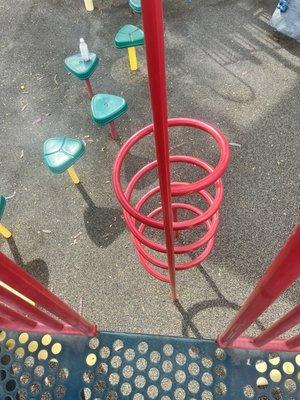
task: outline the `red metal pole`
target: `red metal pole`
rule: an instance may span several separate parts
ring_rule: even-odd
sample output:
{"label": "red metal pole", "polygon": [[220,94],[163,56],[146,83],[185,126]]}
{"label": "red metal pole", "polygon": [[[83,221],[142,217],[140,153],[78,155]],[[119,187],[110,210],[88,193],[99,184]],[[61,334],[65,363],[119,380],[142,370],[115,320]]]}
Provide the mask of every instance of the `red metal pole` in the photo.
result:
{"label": "red metal pole", "polygon": [[176,291],[175,268],[174,246],[173,215],[171,201],[171,192],[170,169],[169,150],[167,98],[166,87],[165,62],[164,39],[163,14],[162,0],[142,0],[142,16],[145,39],[145,47],[147,56],[148,76],[153,119],[156,152],[161,201],[162,206],[168,265],[172,296],[173,301],[177,300]]}
{"label": "red metal pole", "polygon": [[88,94],[89,98],[92,98],[93,96],[93,90],[89,79],[85,79],[87,80],[84,80],[84,84]]}
{"label": "red metal pole", "polygon": [[[178,212],[176,208],[173,208],[173,221],[174,223],[178,222]],[[177,239],[179,238],[179,230],[174,230],[174,238]]]}
{"label": "red metal pole", "polygon": [[300,334],[299,334],[295,336],[290,339],[286,342],[287,347],[292,348],[297,348],[295,347],[300,346]]}
{"label": "red metal pole", "polygon": [[63,321],[74,327],[83,334],[88,335],[94,335],[96,332],[96,326],[90,323],[82,317],[70,307],[47,289],[43,285],[33,278],[25,271],[0,252],[0,280],[35,302],[35,303],[58,317]]}
{"label": "red metal pole", "polygon": [[116,140],[118,139],[118,135],[115,127],[114,121],[113,121],[109,123],[110,132],[112,139]]}
{"label": "red metal pole", "polygon": [[299,304],[283,317],[275,323],[269,328],[267,329],[260,335],[253,340],[253,344],[259,347],[267,343],[273,339],[278,337],[282,334],[295,326],[300,323],[300,304]]}
{"label": "red metal pole", "polygon": [[224,347],[229,346],[283,293],[300,275],[300,225],[298,225],[284,246],[261,279],[227,330],[223,334],[219,336],[218,341],[219,345]]}

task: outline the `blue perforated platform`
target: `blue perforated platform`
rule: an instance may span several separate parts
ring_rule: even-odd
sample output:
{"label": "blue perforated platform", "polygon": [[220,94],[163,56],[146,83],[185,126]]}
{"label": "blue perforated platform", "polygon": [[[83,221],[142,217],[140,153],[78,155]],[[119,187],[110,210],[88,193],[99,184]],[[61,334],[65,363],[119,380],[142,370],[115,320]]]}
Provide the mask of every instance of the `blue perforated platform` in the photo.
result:
{"label": "blue perforated platform", "polygon": [[300,354],[288,353],[273,354],[254,351],[228,350],[219,349],[213,341],[198,340],[181,338],[111,333],[104,332],[93,338],[74,336],[31,334],[0,330],[0,400],[24,400],[39,399],[43,400],[66,399],[72,400],[81,399],[107,400],[126,399],[140,400],[147,399],[174,400],[194,399],[207,400],[242,400],[246,399],[267,400],[300,400]]}

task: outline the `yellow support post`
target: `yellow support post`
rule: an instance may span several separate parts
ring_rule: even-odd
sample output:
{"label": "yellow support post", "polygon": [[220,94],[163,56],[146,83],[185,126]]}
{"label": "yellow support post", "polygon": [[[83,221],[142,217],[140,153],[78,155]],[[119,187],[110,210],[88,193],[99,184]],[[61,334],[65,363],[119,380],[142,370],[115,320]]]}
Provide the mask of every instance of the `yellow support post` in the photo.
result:
{"label": "yellow support post", "polygon": [[80,181],[78,176],[73,166],[72,166],[67,169],[69,170],[67,170],[71,179],[74,184],[79,184]]}
{"label": "yellow support post", "polygon": [[94,9],[93,0],[84,0],[85,6],[87,11],[93,11]]}
{"label": "yellow support post", "polygon": [[8,239],[9,238],[13,235],[12,234],[4,225],[0,224],[0,232],[4,237]]}
{"label": "yellow support post", "polygon": [[133,71],[137,70],[138,68],[138,64],[137,60],[136,51],[135,47],[129,47],[128,50],[129,61],[130,65],[130,69]]}

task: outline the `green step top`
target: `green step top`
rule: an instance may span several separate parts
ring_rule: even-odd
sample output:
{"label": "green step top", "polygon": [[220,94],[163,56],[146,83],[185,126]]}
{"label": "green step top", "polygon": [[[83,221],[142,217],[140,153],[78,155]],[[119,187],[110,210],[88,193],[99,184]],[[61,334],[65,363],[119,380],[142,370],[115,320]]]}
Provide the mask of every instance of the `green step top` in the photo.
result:
{"label": "green step top", "polygon": [[6,198],[2,195],[0,195],[0,219],[2,218],[6,207]]}
{"label": "green step top", "polygon": [[141,14],[141,0],[130,0],[129,2],[129,6],[131,7],[133,11],[139,14]]}
{"label": "green step top", "polygon": [[105,125],[113,121],[119,117],[127,111],[128,107],[127,103],[124,98],[113,95],[107,94],[97,94],[92,98],[91,105],[91,112],[94,122],[100,125]]}
{"label": "green step top", "polygon": [[59,174],[65,171],[80,159],[83,155],[85,151],[85,147],[84,143],[80,139],[68,137],[64,136],[65,137],[56,137],[48,139],[44,144],[43,149],[43,155],[45,163],[50,170],[54,173]]}
{"label": "green step top", "polygon": [[85,80],[89,78],[93,74],[97,67],[99,63],[99,59],[97,55],[94,53],[90,53],[91,60],[87,61],[83,61],[83,60],[80,53],[67,57],[64,62],[65,68],[65,69],[73,75],[81,80]]}
{"label": "green step top", "polygon": [[138,27],[131,25],[124,25],[118,32],[115,37],[115,46],[120,49],[125,48],[139,46],[144,44],[144,32]]}

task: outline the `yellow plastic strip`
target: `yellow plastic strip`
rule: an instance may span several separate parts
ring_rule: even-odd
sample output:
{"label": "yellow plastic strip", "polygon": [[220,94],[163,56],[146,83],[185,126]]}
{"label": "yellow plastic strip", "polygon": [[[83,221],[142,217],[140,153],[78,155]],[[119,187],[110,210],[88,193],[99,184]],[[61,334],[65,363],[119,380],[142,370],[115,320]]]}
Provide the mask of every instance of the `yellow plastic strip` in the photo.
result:
{"label": "yellow plastic strip", "polygon": [[129,47],[128,50],[129,61],[130,65],[130,69],[133,71],[137,70],[138,68],[138,64],[137,60],[136,51],[135,47]]}
{"label": "yellow plastic strip", "polygon": [[71,179],[72,180],[74,184],[78,184],[80,181],[78,176],[73,166],[71,167],[67,170]]}
{"label": "yellow plastic strip", "polygon": [[5,238],[9,238],[13,235],[12,234],[4,225],[0,224],[0,232]]}
{"label": "yellow plastic strip", "polygon": [[22,299],[32,305],[35,306],[35,303],[31,300],[14,289],[4,283],[5,282],[0,281],[0,286],[1,286],[9,291]]}
{"label": "yellow plastic strip", "polygon": [[85,6],[87,11],[93,11],[94,9],[94,7],[93,0],[84,0]]}

